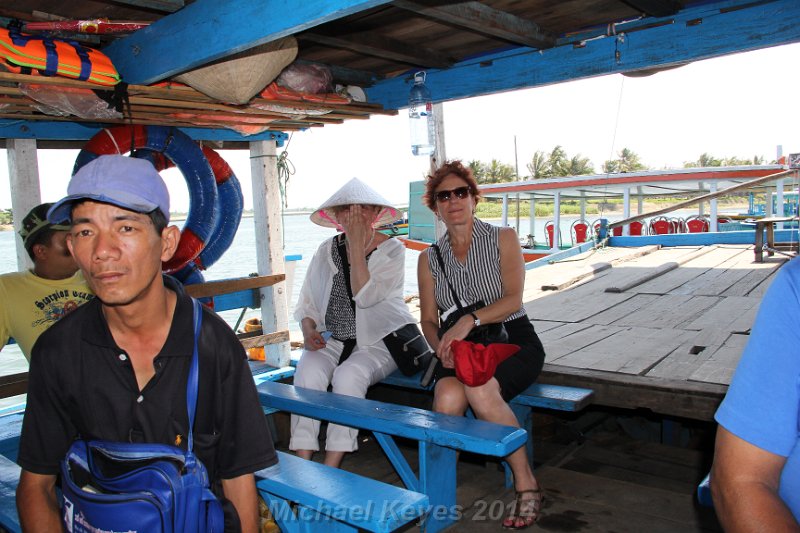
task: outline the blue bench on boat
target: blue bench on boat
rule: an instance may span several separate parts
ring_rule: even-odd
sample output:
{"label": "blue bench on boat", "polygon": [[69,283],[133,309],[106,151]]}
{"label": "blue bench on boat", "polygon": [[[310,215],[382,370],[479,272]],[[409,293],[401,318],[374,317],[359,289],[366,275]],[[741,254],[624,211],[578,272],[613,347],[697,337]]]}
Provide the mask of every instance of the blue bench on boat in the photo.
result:
{"label": "blue bench on boat", "polygon": [[0,527],[10,532],[17,533],[22,532],[16,507],[16,489],[18,484],[20,473],[20,467],[10,459],[4,456],[0,455]]}
{"label": "blue bench on boat", "polygon": [[[456,473],[457,451],[465,451],[502,458],[526,443],[528,434],[522,429],[471,419],[446,415],[416,408],[301,388],[279,383],[265,382],[257,387],[263,406],[335,423],[372,431],[407,489],[427,495],[431,509],[425,518],[425,532],[436,532],[454,523],[459,515],[456,505]],[[419,454],[418,475],[410,466],[392,437],[402,437],[417,441]],[[361,492],[356,501],[364,502],[370,498],[369,494]]]}
{"label": "blue bench on boat", "polygon": [[[538,408],[574,412],[580,411],[592,402],[594,392],[589,389],[566,386],[535,383],[511,400],[510,405],[521,426],[531,435],[533,430],[532,417],[533,408]],[[380,383],[405,388],[421,390],[427,390],[420,386],[420,375],[405,376],[400,371],[396,371]],[[530,462],[533,464],[533,440],[528,438],[527,447]]]}
{"label": "blue bench on boat", "polygon": [[698,501],[701,505],[709,507],[713,507],[713,502],[711,493],[710,480],[710,474],[709,472],[699,484],[697,488],[697,497]]}
{"label": "blue bench on boat", "polygon": [[[256,473],[258,490],[268,505],[273,518],[284,533],[307,531],[335,531],[339,532],[365,530],[381,533],[393,531],[425,515],[430,501],[426,495],[297,457],[291,454],[278,452],[280,463]],[[292,503],[298,503],[297,509],[292,509]]]}

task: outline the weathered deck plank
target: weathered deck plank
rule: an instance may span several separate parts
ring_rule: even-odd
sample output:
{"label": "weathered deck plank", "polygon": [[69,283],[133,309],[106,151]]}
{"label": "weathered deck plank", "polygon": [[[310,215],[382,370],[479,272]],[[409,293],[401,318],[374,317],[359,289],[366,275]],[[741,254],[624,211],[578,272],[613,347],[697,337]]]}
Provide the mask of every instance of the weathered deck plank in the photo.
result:
{"label": "weathered deck plank", "polygon": [[690,380],[700,382],[724,384],[725,385],[729,384],[744,348],[749,339],[749,336],[743,335],[731,335],[727,342],[712,353],[708,359],[702,364],[698,368],[689,378]]}
{"label": "weathered deck plank", "polygon": [[728,297],[719,299],[716,303],[685,326],[686,329],[699,330],[711,327],[726,329],[731,332],[739,332],[748,331],[752,325],[761,301],[759,298],[747,297]]}
{"label": "weathered deck plank", "polygon": [[647,305],[640,308],[636,314],[630,314],[615,321],[612,325],[628,326],[653,327],[663,329],[690,329],[688,326],[706,311],[719,303],[720,297],[694,296],[666,294],[653,300]]}
{"label": "weathered deck plank", "polygon": [[[663,414],[710,420],[726,389],[758,310],[763,294],[783,260],[776,259],[761,263],[753,263],[752,246],[719,245],[705,250],[699,247],[681,247],[665,248],[620,262],[558,291],[541,291],[540,286],[565,280],[568,273],[558,273],[557,268],[568,269],[570,273],[585,271],[602,262],[600,253],[583,254],[564,263],[551,265],[526,272],[526,285],[535,284],[536,290],[525,290],[524,306],[535,323],[547,355],[542,382],[594,388],[598,404],[632,408],[646,407]],[[606,293],[605,289],[611,286],[627,287],[623,293]],[[603,252],[609,258],[619,255],[607,248]],[[630,284],[635,279],[648,279],[640,284]],[[663,268],[668,263],[678,264],[670,270]]]}
{"label": "weathered deck plank", "polygon": [[[583,349],[596,343],[619,332],[622,328],[610,326],[591,326],[576,330],[572,333],[568,335],[560,336],[558,342],[546,342],[552,337],[545,336],[545,339],[541,342],[546,343],[546,362],[556,362],[559,358]],[[564,328],[559,332],[564,333]]]}

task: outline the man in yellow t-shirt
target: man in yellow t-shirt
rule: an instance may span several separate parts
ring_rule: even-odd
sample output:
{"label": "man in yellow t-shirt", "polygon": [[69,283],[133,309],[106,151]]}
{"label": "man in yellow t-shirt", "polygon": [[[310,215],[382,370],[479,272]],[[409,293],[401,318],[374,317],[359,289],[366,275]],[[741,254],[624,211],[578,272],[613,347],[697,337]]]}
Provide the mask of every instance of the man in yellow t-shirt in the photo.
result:
{"label": "man in yellow t-shirt", "polygon": [[47,203],[34,207],[23,220],[19,233],[26,249],[34,264],[33,269],[23,272],[16,272],[0,275],[0,350],[13,336],[28,361],[33,346],[40,334],[65,315],[93,297],[66,244],[68,225],[55,225],[48,222],[46,215],[52,204]]}

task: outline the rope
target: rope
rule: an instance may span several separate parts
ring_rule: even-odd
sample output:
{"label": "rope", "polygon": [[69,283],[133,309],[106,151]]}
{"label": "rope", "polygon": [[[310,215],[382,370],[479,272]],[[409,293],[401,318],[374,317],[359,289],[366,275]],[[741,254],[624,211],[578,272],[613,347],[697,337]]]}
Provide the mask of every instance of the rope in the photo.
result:
{"label": "rope", "polygon": [[292,138],[291,133],[284,149],[278,157],[276,162],[279,188],[282,201],[281,203],[282,235],[283,244],[285,249],[286,238],[285,233],[285,210],[288,206],[288,183],[290,178],[295,172],[295,168],[288,156],[288,148]]}
{"label": "rope", "polygon": [[[616,114],[610,149],[610,155],[609,160],[613,160],[615,153],[614,153],[620,117],[621,108],[623,97],[625,77],[620,75],[621,81]],[[609,235],[607,234],[605,239],[597,243],[597,248],[604,249],[608,241]],[[599,214],[599,218],[602,219],[604,214],[605,201],[600,204]],[[604,190],[606,193],[609,187],[605,185]],[[606,177],[610,177],[610,172],[606,172]],[[594,232],[594,228],[592,228],[593,234]],[[598,237],[595,234],[595,239]]]}

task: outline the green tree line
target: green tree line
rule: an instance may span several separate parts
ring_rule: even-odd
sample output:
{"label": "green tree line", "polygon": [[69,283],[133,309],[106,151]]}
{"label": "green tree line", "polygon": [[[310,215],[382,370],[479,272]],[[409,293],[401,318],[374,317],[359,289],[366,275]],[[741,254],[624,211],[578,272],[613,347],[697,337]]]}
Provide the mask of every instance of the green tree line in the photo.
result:
{"label": "green tree line", "polygon": [[[519,176],[514,166],[495,159],[488,163],[472,159],[468,164],[479,184],[491,184],[534,179],[595,174],[595,167],[591,161],[580,154],[570,155],[561,145],[557,145],[550,151],[536,151],[531,159],[525,166],[527,174]],[[616,158],[606,160],[600,168],[603,174],[631,172],[652,169],[642,162],[640,156],[632,150],[626,147],[619,151]],[[765,158],[757,155],[751,158],[729,157],[716,157],[707,153],[701,153],[697,160],[684,162],[684,168],[722,166],[757,165],[765,164]]]}

